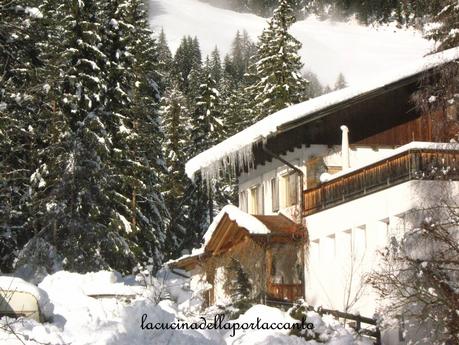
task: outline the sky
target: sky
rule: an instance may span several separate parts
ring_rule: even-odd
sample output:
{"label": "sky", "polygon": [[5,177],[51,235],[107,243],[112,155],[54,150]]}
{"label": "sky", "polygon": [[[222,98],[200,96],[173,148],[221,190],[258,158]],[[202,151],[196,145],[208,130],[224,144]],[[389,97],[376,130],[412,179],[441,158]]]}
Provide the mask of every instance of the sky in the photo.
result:
{"label": "sky", "polygon": [[[433,48],[433,43],[422,38],[422,34],[412,29],[399,29],[393,26],[365,27],[353,21],[345,23],[341,22],[321,21],[314,17],[295,23],[290,32],[304,45],[300,53],[306,69],[315,72],[322,84],[333,86],[340,71],[344,74],[349,86],[367,82],[373,75],[399,68],[429,53]],[[204,56],[208,54],[217,46],[222,55],[228,53],[237,30],[246,30],[255,42],[266,25],[267,19],[251,14],[244,14],[214,7],[196,0],[150,0],[150,22],[153,29],[158,33],[163,27],[170,47],[174,53],[183,35],[197,36]]]}

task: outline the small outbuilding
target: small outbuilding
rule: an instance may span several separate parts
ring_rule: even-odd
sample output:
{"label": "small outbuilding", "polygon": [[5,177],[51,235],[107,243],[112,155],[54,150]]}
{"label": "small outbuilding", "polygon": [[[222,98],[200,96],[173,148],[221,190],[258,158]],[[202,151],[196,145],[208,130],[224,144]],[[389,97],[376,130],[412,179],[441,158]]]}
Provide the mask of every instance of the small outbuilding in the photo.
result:
{"label": "small outbuilding", "polygon": [[[208,305],[228,303],[231,299],[234,291],[239,289],[241,284],[246,284],[250,286],[248,298],[264,301],[293,301],[303,297],[304,285],[304,247],[308,237],[305,228],[283,215],[249,215],[231,204],[224,207],[215,219],[204,236],[204,243],[200,249],[194,251],[193,255],[188,255],[169,263],[170,267],[186,270],[192,275],[201,275],[212,287],[207,291],[206,300]],[[246,280],[241,283],[240,278]]]}

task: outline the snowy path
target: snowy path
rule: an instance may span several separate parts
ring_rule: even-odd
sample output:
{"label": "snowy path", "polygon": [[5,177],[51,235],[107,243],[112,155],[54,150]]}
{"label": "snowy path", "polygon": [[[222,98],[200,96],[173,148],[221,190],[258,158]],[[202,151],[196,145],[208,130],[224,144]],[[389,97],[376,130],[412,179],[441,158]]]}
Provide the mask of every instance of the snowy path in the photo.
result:
{"label": "snowy path", "polygon": [[[367,80],[368,76],[376,72],[393,69],[400,65],[408,64],[413,60],[420,58],[432,49],[432,43],[423,39],[421,34],[412,30],[401,30],[394,27],[384,27],[376,28],[363,26],[353,23],[335,23],[328,21],[322,22],[314,18],[308,18],[307,20],[298,22],[292,27],[292,34],[303,43],[302,56],[306,67],[318,75],[322,83],[333,85],[339,72],[343,72],[349,84],[356,84]],[[230,50],[232,41],[237,30],[246,29],[252,38],[256,40],[266,23],[266,19],[250,14],[243,14],[210,6],[197,0],[150,0],[151,12],[151,24],[154,30],[158,31],[162,26],[166,33],[170,47],[174,52],[180,43],[181,37],[186,34],[198,37],[204,54],[208,54],[217,45],[221,52],[226,53]]]}

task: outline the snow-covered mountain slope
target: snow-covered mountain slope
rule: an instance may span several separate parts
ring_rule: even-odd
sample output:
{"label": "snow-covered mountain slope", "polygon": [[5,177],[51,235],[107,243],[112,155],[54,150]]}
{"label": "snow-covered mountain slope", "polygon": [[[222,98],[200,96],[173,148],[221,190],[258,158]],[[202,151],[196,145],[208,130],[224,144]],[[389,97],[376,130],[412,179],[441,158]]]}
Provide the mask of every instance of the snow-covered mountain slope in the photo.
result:
{"label": "snow-covered mountain slope", "polygon": [[[400,65],[408,64],[412,61],[423,56],[432,50],[434,44],[423,39],[421,33],[411,30],[398,29],[392,26],[372,27],[363,26],[352,22],[348,23],[339,23],[328,21],[322,21],[312,17],[295,23],[291,30],[292,34],[304,44],[301,52],[306,69],[310,69],[317,74],[321,82],[325,84],[333,85],[339,73],[343,72],[349,84],[355,84],[365,81],[376,72],[384,72]],[[197,0],[150,0],[151,20],[152,28],[157,31],[164,27],[170,47],[174,51],[178,46],[183,35],[190,35],[198,37],[204,54],[208,54],[216,45],[223,55],[230,50],[232,41],[237,30],[246,30],[255,42],[265,26],[267,19],[250,14],[243,14],[228,10],[213,7]]]}

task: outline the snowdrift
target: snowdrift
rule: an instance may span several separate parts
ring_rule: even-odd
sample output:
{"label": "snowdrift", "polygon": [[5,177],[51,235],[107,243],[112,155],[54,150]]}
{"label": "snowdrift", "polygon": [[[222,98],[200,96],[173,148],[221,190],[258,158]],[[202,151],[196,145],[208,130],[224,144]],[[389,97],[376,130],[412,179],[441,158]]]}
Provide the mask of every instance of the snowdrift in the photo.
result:
{"label": "snowdrift", "polygon": [[[150,277],[148,285],[142,285],[144,280],[131,277],[122,278],[118,273],[104,271],[85,274],[80,274],[61,271],[47,277],[37,286],[47,294],[54,309],[51,313],[49,322],[41,324],[33,320],[23,318],[15,319],[4,317],[0,319],[0,343],[5,345],[28,344],[116,345],[142,345],[147,344],[164,345],[168,344],[181,345],[222,345],[226,344],[251,345],[277,345],[288,344],[317,345],[316,341],[307,341],[303,338],[289,335],[289,330],[240,330],[233,336],[229,330],[173,330],[141,329],[142,315],[151,323],[169,324],[179,322],[191,323],[201,320],[201,316],[211,319],[215,316],[209,311],[197,312],[196,305],[185,303],[195,294],[189,281],[170,272],[166,274],[164,269],[157,279]],[[307,321],[313,323],[322,343],[335,345],[371,344],[354,338],[353,333],[332,319],[320,318],[315,312],[308,312]],[[233,323],[255,322],[258,316],[264,322],[270,323],[275,322],[290,323],[295,322],[288,313],[275,308],[262,305],[255,305],[237,319],[228,322]],[[131,296],[131,300],[119,299],[119,295]],[[96,292],[97,298],[88,296]],[[1,279],[12,279],[10,276]]]}

